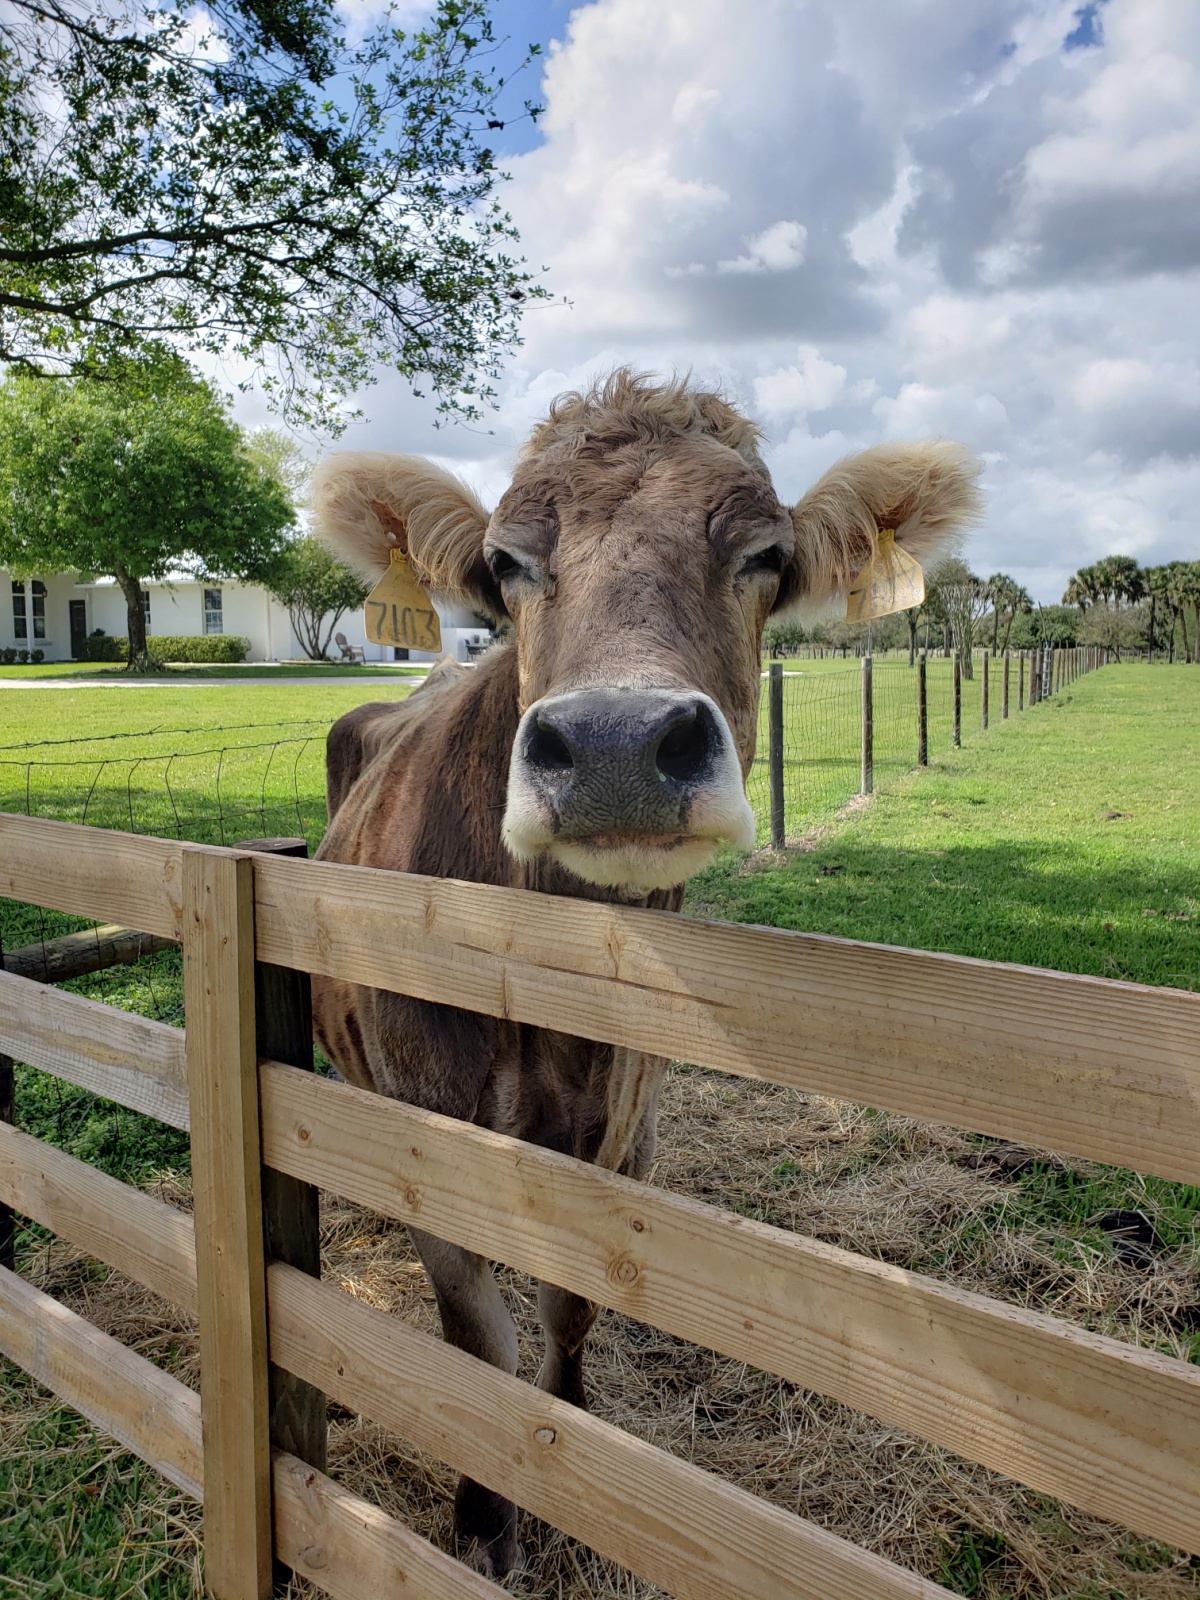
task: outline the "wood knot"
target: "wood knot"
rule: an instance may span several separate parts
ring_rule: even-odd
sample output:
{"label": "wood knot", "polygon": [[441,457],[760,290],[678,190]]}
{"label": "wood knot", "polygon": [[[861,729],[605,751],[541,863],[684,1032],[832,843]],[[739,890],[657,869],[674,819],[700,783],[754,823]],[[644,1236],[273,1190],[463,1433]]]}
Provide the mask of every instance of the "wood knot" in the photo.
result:
{"label": "wood knot", "polygon": [[410,1148],[410,1154],[414,1159],[418,1160],[422,1159],[422,1151],[417,1145]]}
{"label": "wood knot", "polygon": [[610,1263],[607,1274],[610,1281],[621,1286],[628,1287],[636,1283],[640,1275],[640,1268],[637,1262],[627,1255],[621,1255]]}
{"label": "wood knot", "polygon": [[555,1428],[547,1426],[541,1426],[535,1430],[534,1439],[539,1443],[543,1445],[552,1445],[556,1440],[557,1436]]}
{"label": "wood knot", "polygon": [[300,1125],[297,1131],[297,1138],[302,1143],[308,1143],[311,1139],[311,1132],[306,1126]]}
{"label": "wood knot", "polygon": [[304,1566],[314,1570],[320,1570],[328,1564],[328,1555],[326,1549],[319,1545],[311,1545],[304,1548],[299,1555]]}
{"label": "wood knot", "polygon": [[420,1193],[418,1189],[410,1185],[404,1192],[404,1199],[406,1204],[413,1209],[419,1209],[420,1201]]}
{"label": "wood knot", "polygon": [[633,1232],[640,1234],[645,1231],[645,1224],[640,1218],[634,1218],[630,1220],[630,1226]]}

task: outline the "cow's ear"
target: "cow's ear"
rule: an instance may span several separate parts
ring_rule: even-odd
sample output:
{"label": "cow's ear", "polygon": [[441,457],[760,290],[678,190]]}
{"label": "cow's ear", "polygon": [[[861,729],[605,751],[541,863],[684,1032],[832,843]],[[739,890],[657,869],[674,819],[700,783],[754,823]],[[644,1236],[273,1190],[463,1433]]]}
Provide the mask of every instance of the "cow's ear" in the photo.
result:
{"label": "cow's ear", "polygon": [[791,511],[796,536],[795,553],[780,589],[776,612],[792,609],[816,612],[847,592],[852,580],[872,557],[880,529],[893,528],[897,542],[924,566],[955,547],[966,527],[980,519],[983,504],[977,481],[982,465],[965,447],[951,441],[933,440],[913,444],[885,443],[844,459],[829,470]]}
{"label": "cow's ear", "polygon": [[423,458],[372,452],[344,452],[327,457],[315,470],[310,488],[317,531],[344,561],[368,579],[378,578],[387,568],[394,547],[408,552],[416,575],[427,588],[501,620],[506,614],[497,587],[483,559],[483,539],[490,517],[471,490],[456,477]]}

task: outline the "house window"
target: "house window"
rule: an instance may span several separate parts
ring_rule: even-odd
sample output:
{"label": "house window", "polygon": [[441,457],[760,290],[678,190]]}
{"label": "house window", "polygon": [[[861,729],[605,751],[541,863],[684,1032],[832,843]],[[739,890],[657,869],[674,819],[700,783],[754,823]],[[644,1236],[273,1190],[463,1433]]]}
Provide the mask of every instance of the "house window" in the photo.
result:
{"label": "house window", "polygon": [[12,586],[13,619],[14,637],[19,640],[27,640],[28,636],[27,605],[25,584],[13,579]]}
{"label": "house window", "polygon": [[31,586],[32,592],[33,633],[35,639],[43,641],[46,637],[46,590],[44,582],[34,579]]}
{"label": "house window", "polygon": [[222,590],[218,588],[204,588],[204,635],[223,635],[223,605]]}

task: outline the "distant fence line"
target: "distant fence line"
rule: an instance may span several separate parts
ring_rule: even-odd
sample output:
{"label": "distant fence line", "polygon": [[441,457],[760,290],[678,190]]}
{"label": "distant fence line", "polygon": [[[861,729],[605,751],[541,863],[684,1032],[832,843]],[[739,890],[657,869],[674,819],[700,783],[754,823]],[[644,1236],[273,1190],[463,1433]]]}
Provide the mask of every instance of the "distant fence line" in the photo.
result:
{"label": "distant fence line", "polygon": [[759,820],[759,841],[776,847],[832,814],[858,795],[870,795],[881,782],[927,764],[931,753],[961,746],[965,729],[985,731],[991,723],[1027,709],[1104,663],[1104,650],[1083,646],[987,654],[974,658],[975,678],[964,680],[959,659],[931,657],[922,651],[910,667],[904,660],[877,660],[866,654],[844,670],[805,671],[776,660],[769,664],[760,715],[758,751],[746,788]]}
{"label": "distant fence line", "polygon": [[[758,819],[758,842],[778,844],[826,821],[858,794],[867,794],[961,743],[973,731],[1024,709],[1100,663],[1103,652],[1083,647],[976,658],[974,680],[963,680],[956,660],[922,655],[910,669],[903,659],[856,659],[814,670],[774,661],[764,675],[756,756],[746,785]],[[314,847],[326,829],[325,739],[330,719],[318,717],[261,724],[245,723],[100,734],[0,746],[0,810],[223,846],[247,836],[301,835]]]}

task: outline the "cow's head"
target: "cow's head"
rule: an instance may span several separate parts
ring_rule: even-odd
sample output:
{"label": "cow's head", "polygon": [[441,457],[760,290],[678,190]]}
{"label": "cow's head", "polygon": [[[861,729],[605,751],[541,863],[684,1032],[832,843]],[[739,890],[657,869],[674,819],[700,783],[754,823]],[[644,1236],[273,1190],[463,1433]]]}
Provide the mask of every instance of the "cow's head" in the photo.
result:
{"label": "cow's head", "polygon": [[511,484],[490,516],[461,482],[417,457],[348,453],[327,459],[313,483],[318,523],[341,554],[364,572],[379,575],[396,543],[407,547],[418,575],[432,589],[512,624],[518,661],[521,718],[512,750],[503,839],[518,859],[548,853],[584,880],[659,889],[680,883],[712,858],[721,840],[751,848],[756,826],[743,786],[755,749],[762,631],[768,616],[795,607],[819,608],[837,597],[872,556],[878,531],[887,527],[918,560],[928,560],[978,513],[977,464],[961,446],[946,442],[881,445],[838,463],[792,508],[780,504],[758,452],[756,428],[722,399],[681,382],[660,387],[620,370],[590,394],[562,396],[522,450]]}

